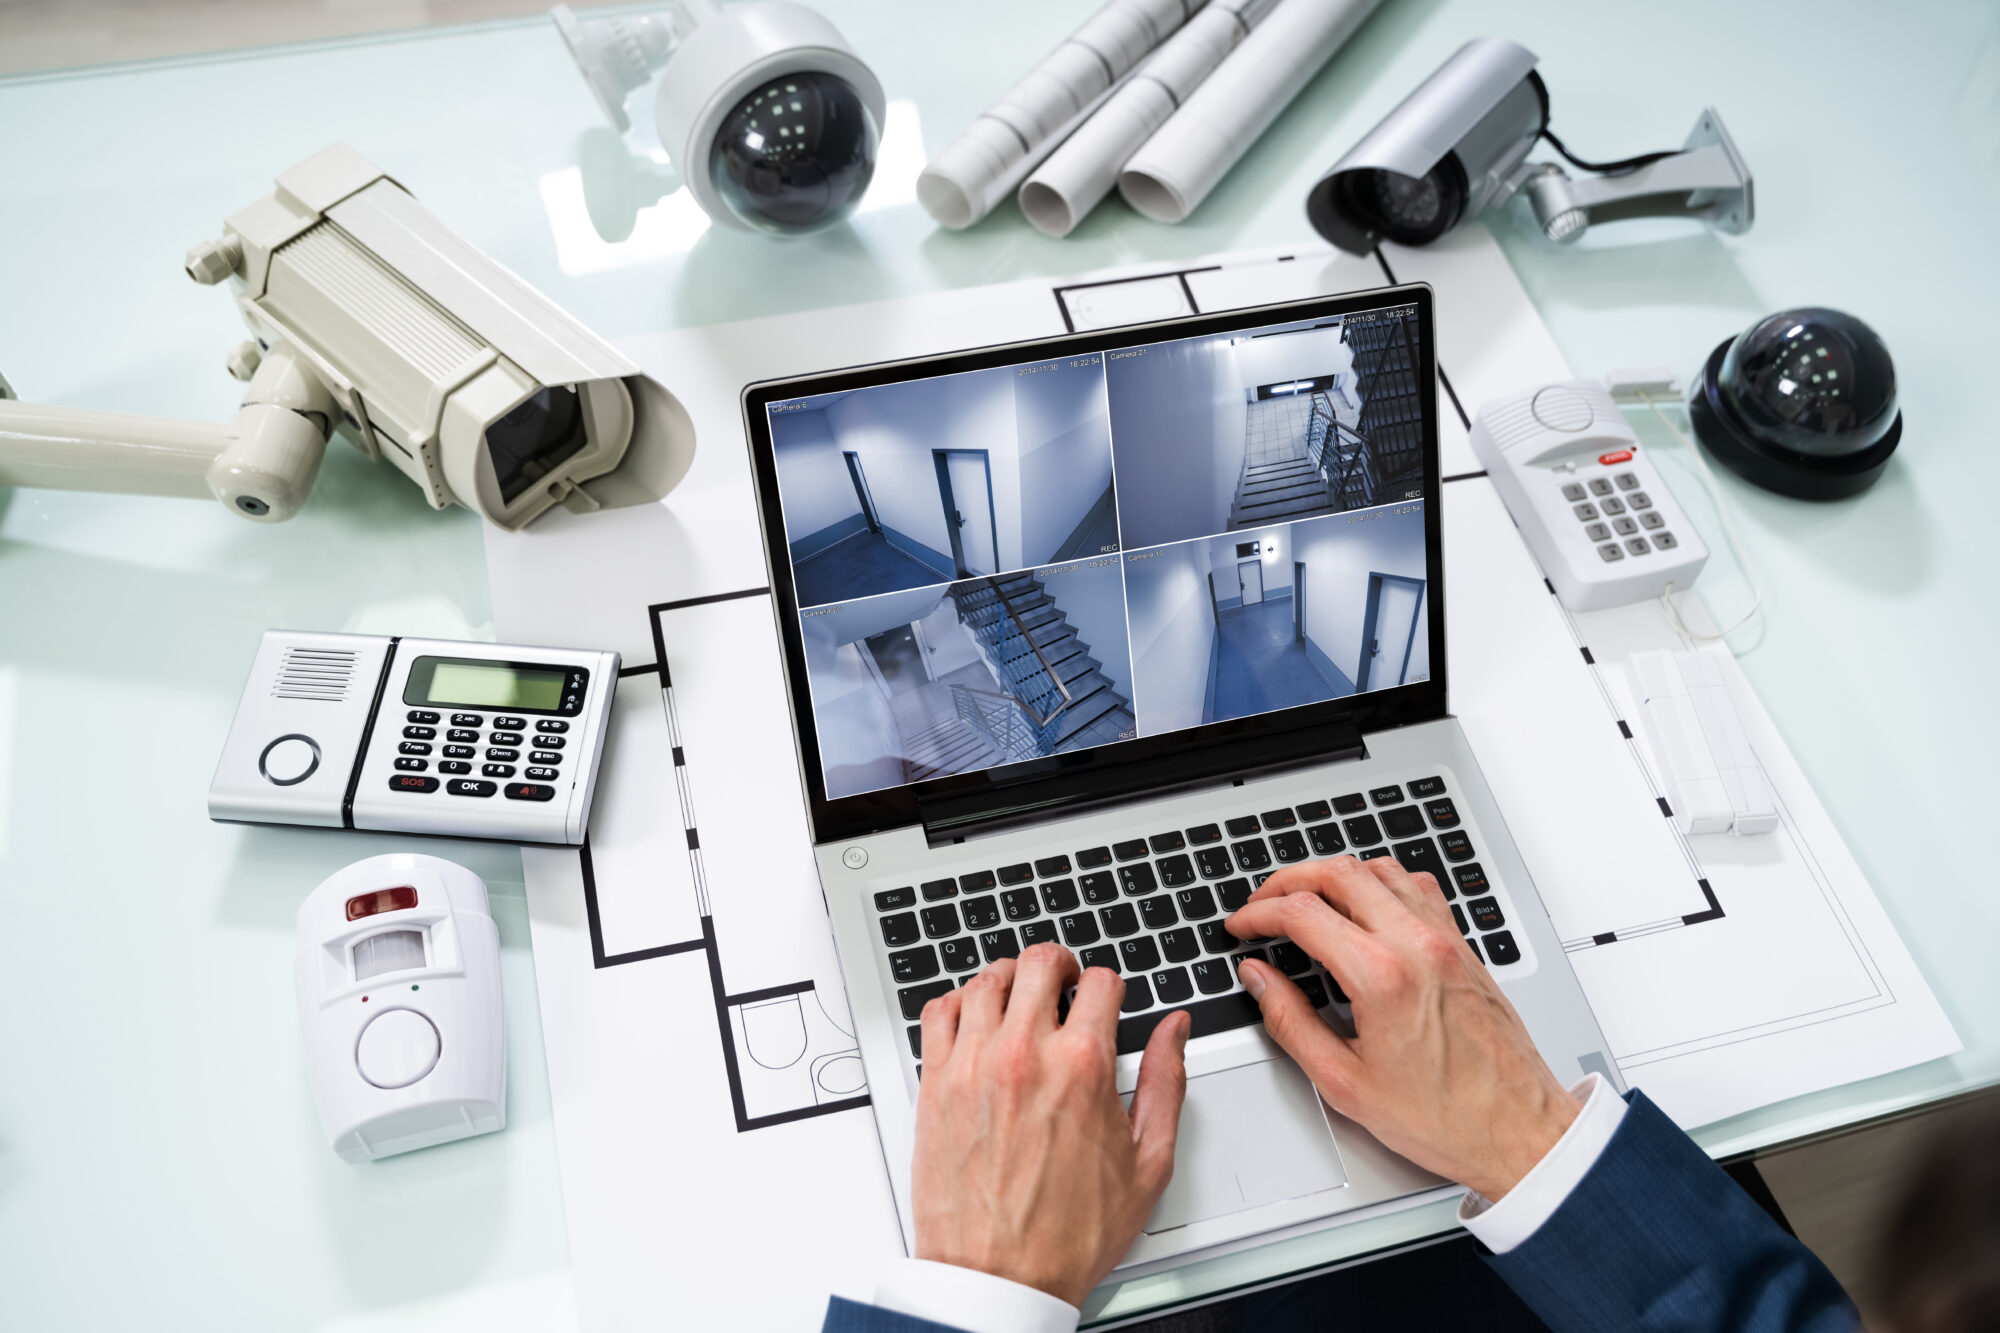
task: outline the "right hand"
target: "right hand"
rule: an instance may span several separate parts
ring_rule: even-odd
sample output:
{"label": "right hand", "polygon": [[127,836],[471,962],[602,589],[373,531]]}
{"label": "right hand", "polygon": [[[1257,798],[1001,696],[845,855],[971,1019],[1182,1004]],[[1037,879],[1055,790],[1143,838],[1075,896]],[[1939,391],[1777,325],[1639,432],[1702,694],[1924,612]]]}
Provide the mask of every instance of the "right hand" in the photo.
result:
{"label": "right hand", "polygon": [[1297,1060],[1331,1108],[1361,1124],[1393,1151],[1494,1201],[1504,1196],[1558,1141],[1581,1109],[1542,1059],[1518,1014],[1461,936],[1433,876],[1409,873],[1388,857],[1362,862],[1347,856],[1289,867],[1268,879],[1226,923],[1239,938],[1287,936],[1331,971],[1351,999],[1357,1038],[1345,1039],[1323,1020],[1300,989],[1271,965],[1247,959],[1239,971],[1247,991],[1260,1002],[1268,1033]]}

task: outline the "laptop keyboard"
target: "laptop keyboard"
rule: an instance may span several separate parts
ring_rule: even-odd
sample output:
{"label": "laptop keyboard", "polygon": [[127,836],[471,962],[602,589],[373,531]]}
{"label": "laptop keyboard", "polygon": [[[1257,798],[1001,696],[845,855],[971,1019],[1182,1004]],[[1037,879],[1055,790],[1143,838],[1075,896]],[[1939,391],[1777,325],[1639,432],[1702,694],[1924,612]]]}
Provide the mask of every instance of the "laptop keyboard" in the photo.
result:
{"label": "laptop keyboard", "polygon": [[1262,958],[1292,978],[1320,1009],[1348,1002],[1336,979],[1287,940],[1240,941],[1222,923],[1267,878],[1285,865],[1342,854],[1368,859],[1393,855],[1406,870],[1434,875],[1460,931],[1487,965],[1498,969],[1520,961],[1521,952],[1443,777],[1433,776],[1111,843],[1061,851],[873,893],[873,902],[913,1060],[922,1061],[920,1014],[927,1001],[971,980],[983,966],[1050,940],[1067,945],[1085,967],[1106,966],[1122,973],[1127,985],[1117,1042],[1120,1055],[1140,1051],[1160,1019],[1180,1008],[1191,1013],[1193,1038],[1260,1023],[1261,1012],[1237,981],[1236,966],[1243,957]]}

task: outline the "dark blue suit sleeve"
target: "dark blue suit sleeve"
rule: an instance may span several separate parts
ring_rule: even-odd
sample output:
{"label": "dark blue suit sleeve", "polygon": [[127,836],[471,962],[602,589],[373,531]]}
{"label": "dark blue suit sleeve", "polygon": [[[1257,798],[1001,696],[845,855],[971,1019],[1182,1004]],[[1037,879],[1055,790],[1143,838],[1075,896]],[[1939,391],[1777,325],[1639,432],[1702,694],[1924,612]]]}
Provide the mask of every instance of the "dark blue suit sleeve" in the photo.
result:
{"label": "dark blue suit sleeve", "polygon": [[1555,1213],[1522,1246],[1485,1260],[1555,1333],[1610,1333],[1614,1330],[1675,1333],[1855,1333],[1860,1317],[1837,1281],[1815,1256],[1780,1227],[1656,1106],[1635,1090],[1618,1128],[1601,1157]]}
{"label": "dark blue suit sleeve", "polygon": [[821,1333],[961,1333],[953,1327],[859,1303],[835,1296],[830,1298]]}

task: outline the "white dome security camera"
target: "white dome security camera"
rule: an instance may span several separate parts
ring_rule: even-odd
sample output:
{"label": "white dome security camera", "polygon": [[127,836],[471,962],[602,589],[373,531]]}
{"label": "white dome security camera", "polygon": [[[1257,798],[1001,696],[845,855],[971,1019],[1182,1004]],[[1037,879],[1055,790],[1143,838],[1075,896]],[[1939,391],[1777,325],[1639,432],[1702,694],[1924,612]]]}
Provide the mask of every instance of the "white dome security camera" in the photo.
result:
{"label": "white dome security camera", "polygon": [[779,0],[764,0],[722,8],[709,0],[683,0],[667,15],[580,21],[567,5],[556,5],[551,15],[608,118],[622,131],[629,128],[623,102],[656,71],[661,71],[655,111],[660,139],[697,202],[710,217],[732,227],[784,234],[811,232],[844,219],[859,202],[872,176],[886,104],[880,83],[829,21],[812,9]]}

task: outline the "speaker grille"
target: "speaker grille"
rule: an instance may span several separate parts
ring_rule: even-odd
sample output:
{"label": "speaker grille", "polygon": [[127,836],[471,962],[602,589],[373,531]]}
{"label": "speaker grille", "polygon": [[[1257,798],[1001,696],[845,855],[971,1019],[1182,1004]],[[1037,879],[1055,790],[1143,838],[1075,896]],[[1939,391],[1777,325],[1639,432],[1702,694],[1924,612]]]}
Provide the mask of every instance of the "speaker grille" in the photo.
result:
{"label": "speaker grille", "polygon": [[285,650],[272,694],[280,698],[340,702],[345,700],[355,671],[357,654],[352,650],[301,648],[296,647]]}

